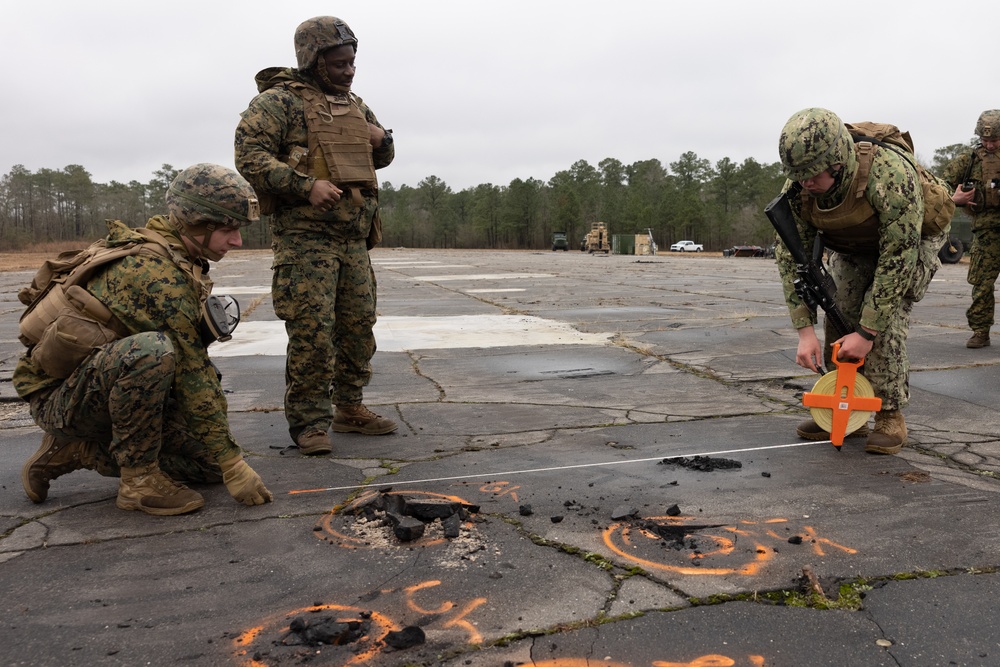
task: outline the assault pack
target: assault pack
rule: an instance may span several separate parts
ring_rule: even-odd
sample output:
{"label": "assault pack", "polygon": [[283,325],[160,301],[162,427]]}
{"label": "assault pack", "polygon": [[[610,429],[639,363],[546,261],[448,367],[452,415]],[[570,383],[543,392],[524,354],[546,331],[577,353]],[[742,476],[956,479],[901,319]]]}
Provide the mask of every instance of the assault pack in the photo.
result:
{"label": "assault pack", "polygon": [[[844,123],[855,142],[859,165],[859,173],[867,174],[870,168],[873,155],[872,145],[876,145],[892,150],[909,162],[917,173],[922,188],[925,210],[921,236],[933,236],[948,228],[955,210],[955,205],[951,198],[951,189],[947,183],[922,166],[915,158],[913,142],[908,131],[901,131],[895,125],[870,122]],[[867,185],[867,178],[859,178],[860,187]]]}
{"label": "assault pack", "polygon": [[31,284],[19,291],[18,298],[27,308],[19,320],[19,340],[30,349],[31,357],[47,375],[58,378],[67,378],[95,348],[131,334],[106,306],[85,288],[86,283],[103,267],[124,257],[144,253],[170,258],[173,254],[166,239],[152,230],[143,228],[135,230],[145,238],[110,248],[105,237],[83,249],[63,252],[55,260],[47,260],[37,272]]}

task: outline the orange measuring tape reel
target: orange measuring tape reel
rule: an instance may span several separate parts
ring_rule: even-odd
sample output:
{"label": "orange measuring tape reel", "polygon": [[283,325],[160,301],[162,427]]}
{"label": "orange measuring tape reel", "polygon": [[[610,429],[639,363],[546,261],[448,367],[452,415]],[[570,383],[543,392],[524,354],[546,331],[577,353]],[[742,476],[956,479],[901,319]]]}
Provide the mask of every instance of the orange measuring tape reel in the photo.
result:
{"label": "orange measuring tape reel", "polygon": [[873,413],[881,408],[881,399],[874,396],[873,388],[867,379],[857,372],[865,360],[851,361],[838,360],[840,345],[836,343],[833,346],[833,362],[838,369],[822,376],[813,387],[813,391],[804,393],[803,398],[803,405],[810,408],[810,413],[816,423],[824,430],[830,433],[831,441],[836,448],[840,449],[847,434],[852,433],[868,422]]}

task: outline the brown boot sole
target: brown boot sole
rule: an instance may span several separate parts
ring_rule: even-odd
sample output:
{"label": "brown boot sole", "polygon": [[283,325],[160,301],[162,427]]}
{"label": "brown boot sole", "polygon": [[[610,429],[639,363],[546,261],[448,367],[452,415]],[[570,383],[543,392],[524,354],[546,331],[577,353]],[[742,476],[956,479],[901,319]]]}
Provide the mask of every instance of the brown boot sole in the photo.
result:
{"label": "brown boot sole", "polygon": [[[796,429],[796,433],[800,438],[813,441],[823,441],[831,439],[831,434],[824,431],[805,431],[800,429]],[[846,434],[846,438],[862,437],[869,435],[870,429],[866,423],[853,432]]]}
{"label": "brown boot sole", "polygon": [[298,448],[301,454],[305,456],[313,456],[324,455],[332,453],[332,446],[327,444],[313,445],[315,446],[304,447],[298,444]]}
{"label": "brown boot sole", "polygon": [[34,503],[39,504],[45,501],[47,497],[48,488],[36,490],[32,488],[30,476],[31,466],[39,460],[47,451],[39,449],[24,465],[21,474],[21,479],[24,490],[29,499]]}
{"label": "brown boot sole", "polygon": [[864,451],[871,454],[893,455],[899,453],[904,445],[901,444],[890,446],[883,446],[870,444],[866,444]]}
{"label": "brown boot sole", "polygon": [[332,427],[332,431],[340,433],[358,433],[368,435],[382,435],[392,433],[398,429],[398,424],[393,424],[389,427],[378,429],[367,428],[346,423],[333,422]]}
{"label": "brown boot sole", "polygon": [[296,440],[296,445],[303,456],[314,456],[330,454],[332,451],[332,444],[329,439],[326,428],[321,430],[311,429],[307,432],[300,434]]}
{"label": "brown boot sole", "polygon": [[116,505],[119,509],[126,510],[138,510],[151,515],[158,516],[172,516],[184,514],[192,512],[204,506],[204,499],[200,498],[193,500],[185,505],[180,507],[166,508],[158,508],[145,506],[141,504],[141,499],[127,499],[120,496],[116,499]]}

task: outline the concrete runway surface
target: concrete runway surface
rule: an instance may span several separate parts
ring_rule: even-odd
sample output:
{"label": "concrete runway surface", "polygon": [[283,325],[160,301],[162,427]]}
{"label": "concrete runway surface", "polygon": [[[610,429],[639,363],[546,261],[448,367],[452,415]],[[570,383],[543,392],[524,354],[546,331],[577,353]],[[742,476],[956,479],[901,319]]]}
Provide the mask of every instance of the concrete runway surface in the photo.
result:
{"label": "concrete runway surface", "polygon": [[[365,404],[401,425],[390,436],[333,435],[334,455],[305,459],[291,446],[282,410],[285,334],[270,305],[270,253],[239,250],[212,269],[216,293],[237,296],[245,315],[232,341],[211,347],[229,399],[232,430],[276,500],[250,509],[234,502],[222,486],[197,486],[207,506],[182,517],[154,517],[114,508],[117,480],[80,470],[54,481],[47,502],[34,506],[21,490],[20,467],[37,447],[41,436],[10,384],[11,371],[23,349],[17,340],[18,292],[34,272],[0,272],[0,611],[0,665],[312,665],[610,667],[936,666],[1000,664],[1000,632],[996,625],[1000,556],[1000,347],[968,350],[964,313],[971,300],[965,264],[945,265],[913,313],[909,341],[912,398],[905,413],[911,441],[898,456],[866,455],[862,438],[848,438],[842,448],[797,439],[794,426],[808,415],[800,397],[820,378],[794,365],[795,342],[773,260],[662,253],[650,257],[589,255],[581,252],[495,252],[379,248],[372,255],[379,286],[378,352]],[[396,530],[385,517],[408,512]]]}

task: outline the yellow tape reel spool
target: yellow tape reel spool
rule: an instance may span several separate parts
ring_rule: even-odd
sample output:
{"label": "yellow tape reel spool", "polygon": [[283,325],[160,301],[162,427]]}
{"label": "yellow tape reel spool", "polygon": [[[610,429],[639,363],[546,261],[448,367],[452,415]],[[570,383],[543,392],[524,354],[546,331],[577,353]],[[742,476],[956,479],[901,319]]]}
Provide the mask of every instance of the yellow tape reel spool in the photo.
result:
{"label": "yellow tape reel spool", "polygon": [[[813,387],[812,392],[825,395],[833,395],[837,385],[837,371],[832,371],[822,376]],[[813,419],[824,431],[831,432],[833,425],[833,409],[827,408],[811,407],[810,412]],[[845,434],[850,434],[867,424],[874,413],[870,411],[852,411],[849,417]],[[874,397],[874,391],[869,381],[859,373],[855,376],[854,391],[854,396],[865,398]]]}

